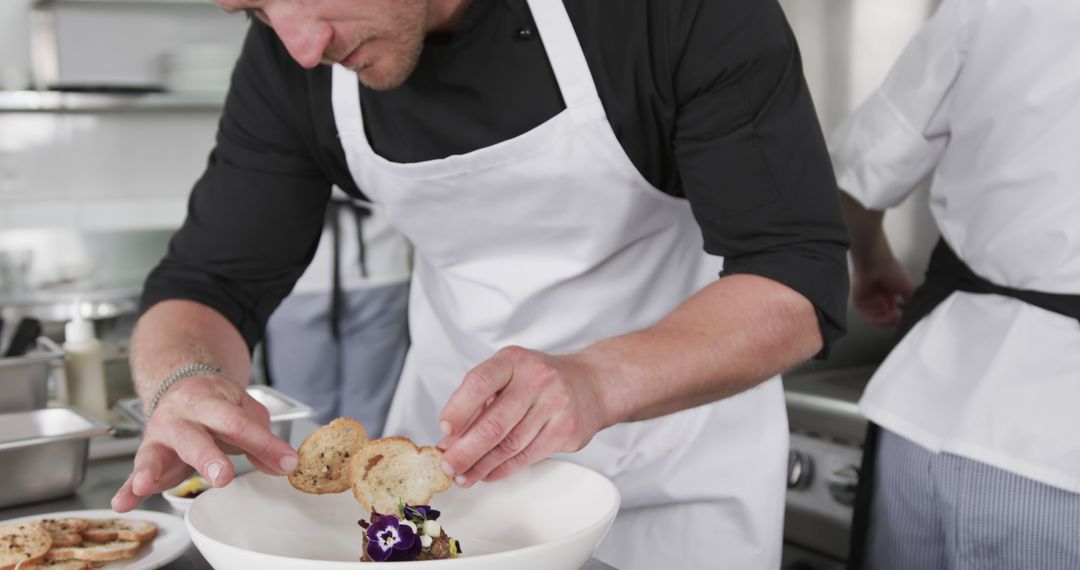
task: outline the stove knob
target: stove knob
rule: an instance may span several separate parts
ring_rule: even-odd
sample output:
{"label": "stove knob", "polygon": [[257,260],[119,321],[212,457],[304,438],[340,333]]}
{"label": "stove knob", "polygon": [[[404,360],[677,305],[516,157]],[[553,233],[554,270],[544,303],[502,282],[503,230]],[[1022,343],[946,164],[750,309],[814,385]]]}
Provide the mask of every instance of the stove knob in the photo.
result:
{"label": "stove knob", "polygon": [[806,454],[799,451],[791,450],[789,453],[787,487],[790,489],[802,489],[809,485],[812,478],[812,468],[813,464],[811,458]]}
{"label": "stove knob", "polygon": [[849,506],[854,505],[859,481],[859,468],[853,465],[848,465],[834,471],[828,476],[826,481],[828,489],[833,498],[840,503]]}

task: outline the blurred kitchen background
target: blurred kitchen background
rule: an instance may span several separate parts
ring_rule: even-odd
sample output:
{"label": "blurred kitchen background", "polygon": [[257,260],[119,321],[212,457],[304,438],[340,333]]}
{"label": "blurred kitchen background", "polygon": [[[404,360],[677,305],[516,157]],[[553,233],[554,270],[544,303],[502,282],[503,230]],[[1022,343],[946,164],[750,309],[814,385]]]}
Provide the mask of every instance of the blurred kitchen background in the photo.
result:
{"label": "blurred kitchen background", "polygon": [[[5,0],[0,3],[0,311],[5,323],[0,348],[9,344],[20,320],[29,317],[41,322],[43,336],[64,343],[64,324],[78,314],[91,320],[102,347],[109,404],[132,397],[126,352],[142,279],[165,251],[170,234],[182,222],[189,188],[201,172],[212,143],[228,77],[247,24],[243,16],[225,14],[208,0]],[[864,425],[854,405],[870,373],[891,346],[891,331],[868,326],[849,310],[849,333],[826,362],[811,362],[785,377],[792,428],[785,570],[842,568]],[[780,0],[801,45],[806,74],[826,135],[880,83],[901,49],[938,4],[935,0]],[[921,275],[936,235],[923,193],[888,215],[886,226],[898,255],[915,275]],[[52,366],[50,396],[64,394],[63,366]],[[122,417],[112,414],[107,419],[125,430]],[[0,361],[0,395],[4,384],[4,359]]]}

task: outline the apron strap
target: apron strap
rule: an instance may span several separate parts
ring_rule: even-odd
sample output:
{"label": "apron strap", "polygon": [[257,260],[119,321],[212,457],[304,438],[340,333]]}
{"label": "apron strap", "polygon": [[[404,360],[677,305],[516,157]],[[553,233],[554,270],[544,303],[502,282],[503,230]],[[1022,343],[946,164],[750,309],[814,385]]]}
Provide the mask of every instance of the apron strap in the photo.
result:
{"label": "apron strap", "polygon": [[[995,294],[1014,298],[1030,304],[1080,321],[1080,294],[1058,294],[1019,289],[998,285],[977,275],[953,250],[944,239],[939,239],[933,251],[924,283],[917,289],[911,301],[905,308],[894,340],[897,344],[913,327],[953,293],[959,291],[980,294]],[[872,494],[877,444],[881,428],[870,422],[867,430],[852,525],[851,545],[849,552],[849,570],[860,570],[863,566]]]}
{"label": "apron strap", "polygon": [[340,326],[342,299],[341,266],[340,256],[341,244],[339,213],[342,202],[331,200],[327,209],[327,216],[332,238],[332,284],[330,300],[330,325],[332,338],[336,341],[340,339]]}
{"label": "apron strap", "polygon": [[356,226],[358,245],[358,259],[360,272],[363,277],[368,277],[368,272],[366,254],[366,247],[363,234],[363,220],[371,215],[372,211],[368,208],[351,200],[343,200],[331,199],[327,211],[328,222],[333,240],[332,247],[333,264],[332,269],[332,283],[330,317],[330,322],[332,337],[336,340],[340,339],[340,325],[343,308],[343,295],[341,261],[341,243],[340,212],[348,210],[352,215]]}
{"label": "apron strap", "polygon": [[979,294],[995,294],[1014,298],[1035,306],[1075,319],[1080,323],[1080,294],[1059,294],[1012,288],[995,284],[976,274],[967,264],[962,261],[944,239],[939,239],[931,257],[924,284],[917,290],[909,306],[905,308],[897,334],[896,341],[900,340],[920,320],[930,313],[953,292],[961,291]]}
{"label": "apron strap", "polygon": [[856,489],[856,495],[849,543],[848,564],[848,570],[873,570],[868,566],[864,565],[871,504],[874,488],[874,480],[878,439],[880,431],[880,427],[869,421],[867,428],[864,442],[859,474],[859,483]]}
{"label": "apron strap", "polygon": [[600,99],[593,78],[576,33],[562,0],[528,0],[529,7],[537,26],[540,37],[563,96],[567,109],[573,109],[587,105],[599,103]]}

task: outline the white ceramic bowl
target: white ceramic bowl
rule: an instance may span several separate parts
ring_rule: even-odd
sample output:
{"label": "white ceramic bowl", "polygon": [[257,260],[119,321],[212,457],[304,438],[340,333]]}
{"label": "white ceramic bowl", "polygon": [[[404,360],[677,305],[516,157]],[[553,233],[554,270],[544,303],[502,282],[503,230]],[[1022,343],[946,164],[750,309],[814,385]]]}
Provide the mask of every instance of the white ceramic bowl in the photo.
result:
{"label": "white ceramic bowl", "polygon": [[[547,460],[500,481],[462,489],[455,487],[432,498],[432,506],[443,513],[439,520],[444,530],[462,544],[462,558],[434,561],[394,562],[389,568],[402,570],[431,567],[436,564],[455,569],[494,570],[578,570],[587,562],[619,511],[620,493],[608,479],[586,468],[568,462]],[[371,568],[371,563],[359,563],[362,540],[358,520],[368,516],[350,494],[312,495],[293,490],[286,479],[255,472],[240,477],[226,487],[207,491],[188,510],[185,521],[193,541],[207,561],[218,570],[259,568],[265,570]]]}
{"label": "white ceramic bowl", "polygon": [[193,487],[198,487],[208,490],[210,486],[201,476],[196,476],[186,480],[177,486],[162,492],[163,496],[173,509],[179,513],[185,513],[194,501],[196,497],[184,497],[180,495],[186,488]]}

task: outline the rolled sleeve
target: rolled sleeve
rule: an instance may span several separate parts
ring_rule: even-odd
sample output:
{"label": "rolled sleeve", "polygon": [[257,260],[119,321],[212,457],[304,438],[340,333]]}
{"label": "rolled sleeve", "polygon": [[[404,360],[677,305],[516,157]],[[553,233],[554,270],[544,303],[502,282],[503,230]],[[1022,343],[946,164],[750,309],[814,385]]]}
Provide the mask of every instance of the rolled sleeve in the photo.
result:
{"label": "rolled sleeve", "polygon": [[[707,252],[725,257],[724,274],[756,274],[781,283],[805,296],[816,308],[824,344],[820,357],[827,355],[832,343],[844,334],[849,285],[846,258],[848,235],[841,216],[835,179],[801,66],[795,40],[776,2],[700,2],[696,22],[723,22],[723,29],[690,30],[688,42],[702,44],[682,50],[676,94],[680,99],[675,139],[676,159],[684,190],[702,231]],[[726,10],[703,19],[708,10]]]}

